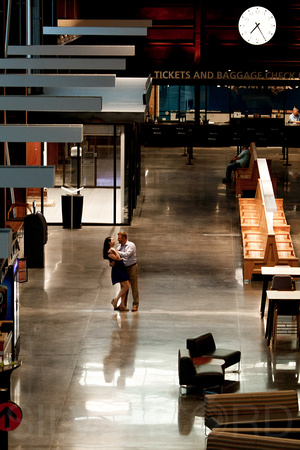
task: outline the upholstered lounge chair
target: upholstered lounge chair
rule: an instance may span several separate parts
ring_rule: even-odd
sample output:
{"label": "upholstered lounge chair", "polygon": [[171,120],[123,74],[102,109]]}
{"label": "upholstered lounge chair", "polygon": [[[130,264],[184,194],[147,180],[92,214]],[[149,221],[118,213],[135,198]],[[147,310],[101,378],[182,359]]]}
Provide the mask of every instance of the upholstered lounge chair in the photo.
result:
{"label": "upholstered lounge chair", "polygon": [[204,401],[205,426],[211,429],[218,427],[232,429],[239,426],[253,429],[268,428],[285,427],[287,433],[291,427],[295,432],[295,427],[299,431],[299,422],[300,418],[299,413],[298,396],[296,390],[282,390],[278,391],[257,392],[245,393],[211,394],[205,394]]}
{"label": "upholstered lounge chair", "polygon": [[215,343],[212,333],[207,333],[200,336],[193,338],[187,338],[186,345],[187,349],[189,349],[191,358],[192,358],[195,364],[197,364],[196,357],[207,356],[216,359],[223,359],[225,362],[223,366],[223,370],[233,365],[238,364],[238,370],[240,370],[240,366],[241,352],[237,350],[226,349],[222,348],[218,348]]}
{"label": "upholstered lounge chair", "polygon": [[221,450],[225,449],[236,450],[243,450],[251,448],[259,450],[268,449],[272,449],[295,450],[300,448],[300,441],[296,439],[292,439],[276,437],[262,436],[239,433],[225,432],[221,430],[213,430],[208,436],[206,450]]}
{"label": "upholstered lounge chair", "polygon": [[179,349],[178,356],[178,368],[179,382],[180,388],[184,387],[188,389],[192,387],[194,388],[198,388],[202,390],[210,388],[217,387],[220,392],[222,392],[224,381],[224,375],[222,367],[219,365],[209,364],[205,364],[197,366],[194,365],[188,349]]}

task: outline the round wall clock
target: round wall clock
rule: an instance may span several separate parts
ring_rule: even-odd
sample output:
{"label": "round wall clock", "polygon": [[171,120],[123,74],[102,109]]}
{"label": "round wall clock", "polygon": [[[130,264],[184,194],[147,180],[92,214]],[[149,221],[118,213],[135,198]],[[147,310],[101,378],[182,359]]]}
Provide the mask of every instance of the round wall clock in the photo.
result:
{"label": "round wall clock", "polygon": [[247,42],[253,45],[260,45],[264,44],[270,40],[274,36],[276,29],[276,21],[274,15],[267,9],[263,7],[259,6],[254,6],[256,7],[251,7],[244,11],[239,20],[238,27],[241,37]]}

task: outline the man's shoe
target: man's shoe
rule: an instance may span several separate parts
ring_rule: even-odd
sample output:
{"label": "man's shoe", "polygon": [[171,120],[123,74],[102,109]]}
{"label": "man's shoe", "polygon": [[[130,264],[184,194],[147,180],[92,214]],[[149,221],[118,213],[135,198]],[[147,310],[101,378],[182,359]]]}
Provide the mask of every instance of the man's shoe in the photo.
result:
{"label": "man's shoe", "polygon": [[137,312],[138,311],[138,307],[137,306],[133,306],[131,311],[133,312]]}
{"label": "man's shoe", "polygon": [[226,178],[225,178],[221,181],[225,184],[231,184],[231,180],[229,180]]}

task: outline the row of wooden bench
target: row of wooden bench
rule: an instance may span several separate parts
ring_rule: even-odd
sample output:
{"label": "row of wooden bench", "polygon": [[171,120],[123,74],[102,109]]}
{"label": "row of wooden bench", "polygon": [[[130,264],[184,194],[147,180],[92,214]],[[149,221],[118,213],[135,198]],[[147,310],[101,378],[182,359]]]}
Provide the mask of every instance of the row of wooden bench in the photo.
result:
{"label": "row of wooden bench", "polygon": [[[244,263],[244,281],[249,282],[254,274],[260,274],[262,266],[288,265],[294,267],[298,267],[298,259],[295,254],[291,236],[290,227],[287,223],[283,207],[283,199],[275,199],[274,193],[266,195],[263,184],[264,182],[268,183],[268,180],[264,180],[258,179],[257,184],[255,198],[239,198],[239,207]],[[271,208],[267,207],[272,204]]]}

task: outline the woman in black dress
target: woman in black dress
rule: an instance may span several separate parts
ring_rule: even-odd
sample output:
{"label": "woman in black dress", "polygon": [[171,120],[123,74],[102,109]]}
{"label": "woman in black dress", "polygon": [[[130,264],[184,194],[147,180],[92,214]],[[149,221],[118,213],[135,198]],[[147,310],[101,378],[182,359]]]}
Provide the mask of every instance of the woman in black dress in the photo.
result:
{"label": "woman in black dress", "polygon": [[[129,311],[125,305],[126,293],[129,289],[129,279],[123,262],[119,254],[115,248],[113,248],[115,244],[115,240],[111,237],[107,237],[104,242],[103,251],[103,258],[108,260],[115,263],[112,267],[111,274],[112,284],[114,285],[120,283],[121,288],[116,298],[111,301],[112,306],[116,309],[118,309],[121,311]],[[121,302],[119,306],[117,306],[119,299],[121,299]]]}

